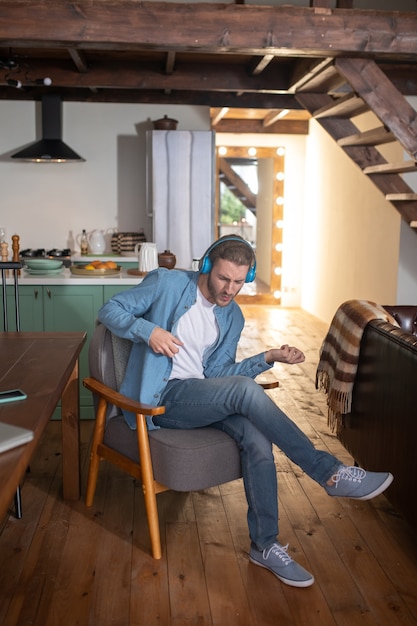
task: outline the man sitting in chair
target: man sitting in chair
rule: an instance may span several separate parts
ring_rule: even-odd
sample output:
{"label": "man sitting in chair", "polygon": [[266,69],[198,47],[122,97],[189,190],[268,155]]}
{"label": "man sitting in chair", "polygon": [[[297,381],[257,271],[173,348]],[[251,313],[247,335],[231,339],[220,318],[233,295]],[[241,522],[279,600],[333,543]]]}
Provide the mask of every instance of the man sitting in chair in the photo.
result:
{"label": "man sitting in chair", "polygon": [[[369,472],[356,467],[347,467],[326,451],[317,450],[306,436],[280,409],[254,380],[261,373],[273,367],[274,363],[298,364],[305,360],[304,354],[296,347],[284,345],[236,362],[237,345],[244,326],[244,317],[234,299],[245,283],[255,280],[256,260],[252,247],[241,237],[234,235],[222,237],[212,244],[201,259],[198,272],[159,269],[149,273],[140,284],[111,298],[99,311],[99,320],[114,334],[132,341],[133,345],[127,369],[120,391],[127,396],[147,404],[165,406],[165,413],[153,418],[154,427],[185,429],[209,426],[221,429],[236,441],[240,451],[243,478],[248,507],[247,517],[251,544],[249,558],[253,563],[269,570],[287,585],[306,588],[314,583],[314,577],[287,554],[288,547],[278,543],[278,507],[277,476],[271,444],[277,446],[331,496],[369,499],[383,492],[393,480],[391,473]],[[125,418],[131,428],[135,428],[134,417],[126,413]]]}

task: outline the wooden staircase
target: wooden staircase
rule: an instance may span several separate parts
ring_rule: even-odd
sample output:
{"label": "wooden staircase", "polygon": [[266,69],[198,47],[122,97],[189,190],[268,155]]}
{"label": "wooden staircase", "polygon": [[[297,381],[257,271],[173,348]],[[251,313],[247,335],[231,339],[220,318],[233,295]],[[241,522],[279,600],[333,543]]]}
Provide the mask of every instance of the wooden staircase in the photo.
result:
{"label": "wooden staircase", "polygon": [[[333,138],[344,151],[362,170],[398,211],[406,222],[413,228],[417,229],[417,195],[404,180],[400,174],[417,171],[417,113],[374,61],[360,58],[338,58],[321,61],[303,78],[294,84],[295,97]],[[410,159],[399,163],[388,163],[379,150],[378,146],[395,141],[399,142],[406,152],[410,155]],[[371,130],[362,133],[355,125],[351,118],[371,110],[377,118],[378,126]]]}
{"label": "wooden staircase", "polygon": [[225,184],[228,188],[242,204],[256,215],[256,194],[254,194],[246,183],[233,169],[226,159],[220,157],[218,160],[218,172],[219,180]]}

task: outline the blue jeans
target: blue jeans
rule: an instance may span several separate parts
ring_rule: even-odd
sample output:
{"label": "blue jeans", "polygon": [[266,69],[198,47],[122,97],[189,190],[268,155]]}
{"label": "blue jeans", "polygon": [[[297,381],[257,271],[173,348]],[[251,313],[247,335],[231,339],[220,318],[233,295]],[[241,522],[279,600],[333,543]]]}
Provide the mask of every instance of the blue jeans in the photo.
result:
{"label": "blue jeans", "polygon": [[169,381],[160,401],[166,408],[165,414],[153,418],[155,424],[165,428],[187,429],[208,426],[223,430],[235,440],[240,450],[243,477],[248,507],[248,523],[250,538],[260,551],[275,541],[278,534],[278,500],[276,471],[272,449],[272,444],[276,445],[295,463],[320,485],[324,485],[335,472],[341,463],[337,458],[324,451],[317,451],[306,435],[279,408],[256,382],[244,375],[220,378],[175,380]]}

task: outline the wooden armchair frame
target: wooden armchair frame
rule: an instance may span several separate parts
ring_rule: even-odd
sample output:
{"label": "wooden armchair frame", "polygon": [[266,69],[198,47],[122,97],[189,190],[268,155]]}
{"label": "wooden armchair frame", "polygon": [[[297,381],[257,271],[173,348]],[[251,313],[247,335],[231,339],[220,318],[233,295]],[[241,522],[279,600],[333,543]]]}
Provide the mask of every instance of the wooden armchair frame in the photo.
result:
{"label": "wooden armchair frame", "polygon": [[[161,545],[156,495],[169,489],[155,481],[154,476],[146,420],[146,416],[162,415],[165,411],[165,407],[156,407],[139,403],[130,399],[92,378],[83,379],[83,385],[99,398],[96,416],[96,423],[91,452],[86,497],[86,506],[92,506],[97,482],[100,460],[105,459],[112,463],[142,482],[147,517],[151,542],[152,555],[156,559],[161,559]],[[106,411],[109,404],[136,414],[137,435],[140,463],[136,463],[103,443],[106,420]]]}

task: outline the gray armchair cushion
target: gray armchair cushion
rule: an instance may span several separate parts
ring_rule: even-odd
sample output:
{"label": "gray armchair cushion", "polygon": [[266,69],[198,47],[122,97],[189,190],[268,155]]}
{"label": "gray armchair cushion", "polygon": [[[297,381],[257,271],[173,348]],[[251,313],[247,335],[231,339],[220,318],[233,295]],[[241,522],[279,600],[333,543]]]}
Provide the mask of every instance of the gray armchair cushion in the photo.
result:
{"label": "gray armchair cushion", "polygon": [[[149,431],[150,446],[155,480],[175,491],[192,491],[204,489],[237,479],[241,476],[240,456],[236,443],[225,432],[209,427],[199,429],[177,430],[162,428],[155,430]],[[135,461],[139,459],[136,432],[130,429],[121,415],[108,421],[103,442]]]}

